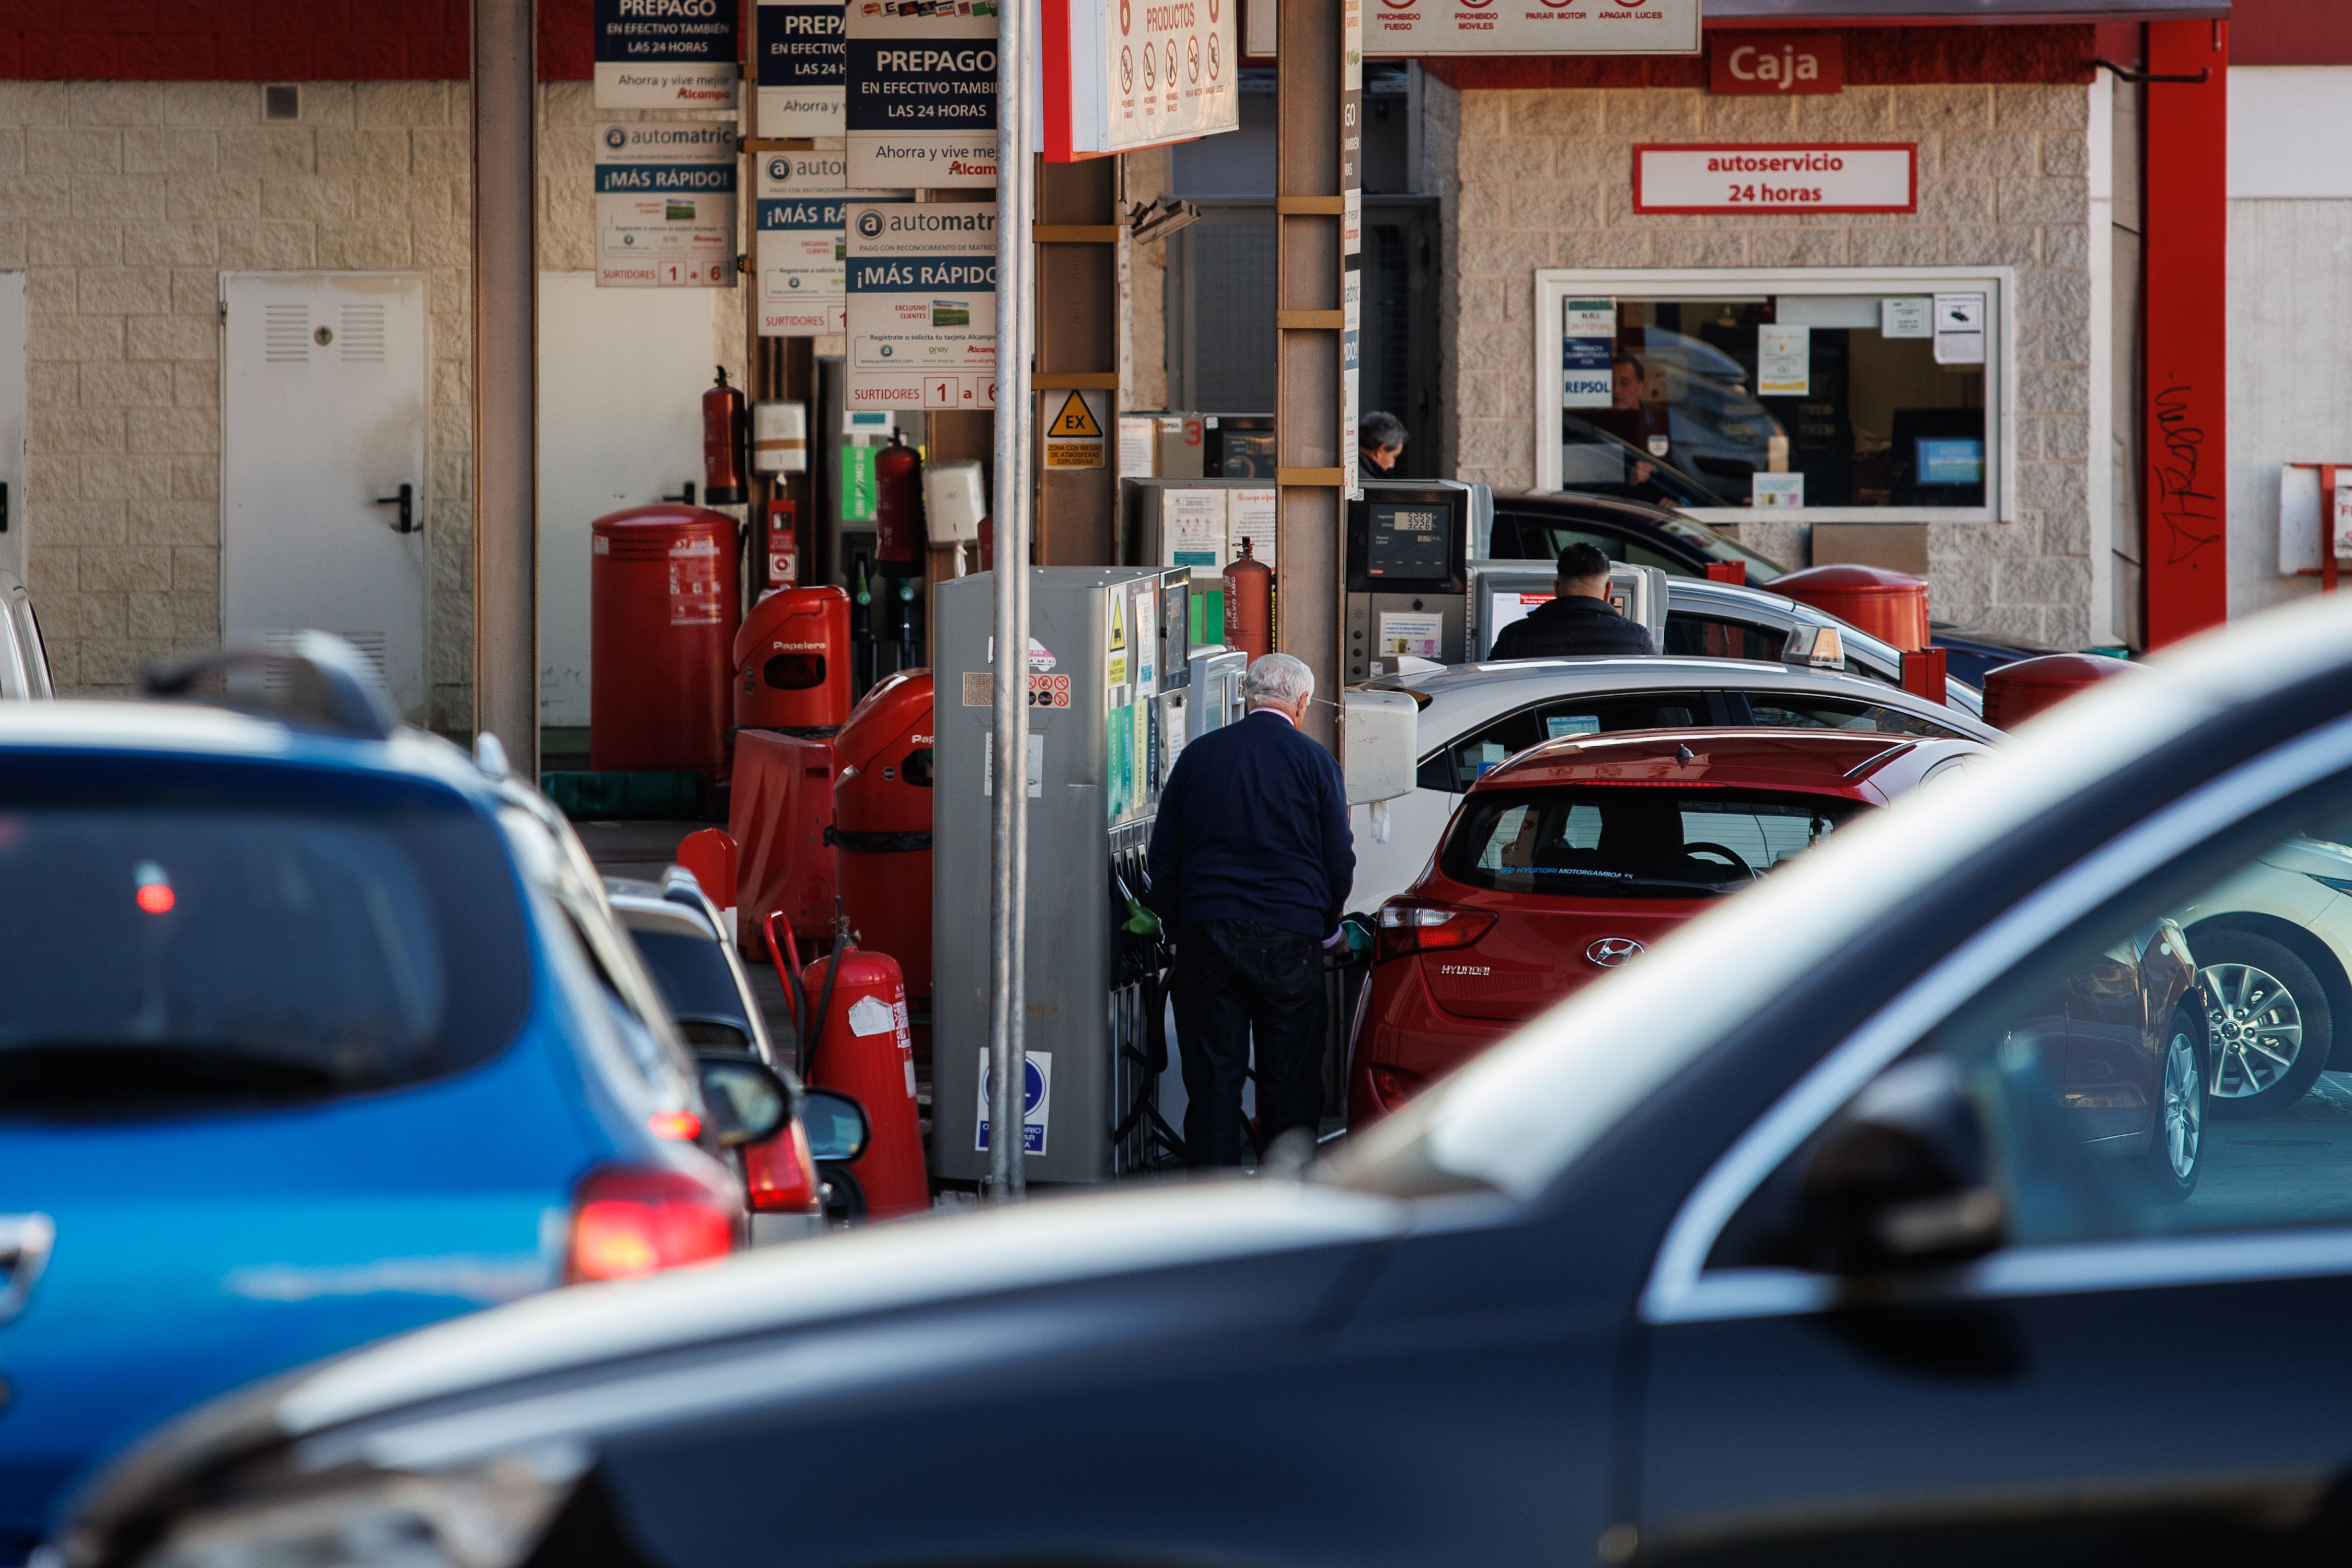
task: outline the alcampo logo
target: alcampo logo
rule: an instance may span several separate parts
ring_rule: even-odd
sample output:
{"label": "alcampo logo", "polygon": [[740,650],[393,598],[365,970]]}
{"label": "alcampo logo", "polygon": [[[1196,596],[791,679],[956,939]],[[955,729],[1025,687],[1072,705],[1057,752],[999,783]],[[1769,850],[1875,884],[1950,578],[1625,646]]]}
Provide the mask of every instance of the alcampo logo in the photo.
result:
{"label": "alcampo logo", "polygon": [[870,210],[859,216],[858,228],[862,237],[871,239],[877,237],[881,234],[884,226],[881,215]]}
{"label": "alcampo logo", "polygon": [[608,148],[617,151],[622,149],[626,145],[627,134],[624,128],[617,125],[606,128],[604,139]]}

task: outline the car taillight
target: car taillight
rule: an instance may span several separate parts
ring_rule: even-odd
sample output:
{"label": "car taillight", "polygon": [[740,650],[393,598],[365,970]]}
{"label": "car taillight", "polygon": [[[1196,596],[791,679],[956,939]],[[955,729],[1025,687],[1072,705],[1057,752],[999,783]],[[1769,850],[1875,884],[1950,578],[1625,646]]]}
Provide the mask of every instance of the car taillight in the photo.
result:
{"label": "car taillight", "polygon": [[1467,947],[1476,942],[1496,922],[1495,913],[1441,904],[1400,899],[1384,903],[1378,912],[1374,960],[1379,963],[1421,952]]}
{"label": "car taillight", "polygon": [[620,1279],[644,1277],[668,1268],[716,1260],[733,1250],[740,1213],[733,1194],[721,1186],[674,1170],[615,1167],[594,1172],[582,1184],[575,1197],[568,1274],[572,1281]]}
{"label": "car taillight", "polygon": [[1426,1086],[1426,1079],[1421,1075],[1401,1068],[1373,1063],[1369,1070],[1374,1094],[1384,1110],[1394,1111]]}
{"label": "car taillight", "polygon": [[751,1210],[761,1213],[821,1214],[821,1194],[814,1163],[798,1117],[788,1121],[782,1130],[765,1142],[746,1146],[743,1151],[747,1191]]}

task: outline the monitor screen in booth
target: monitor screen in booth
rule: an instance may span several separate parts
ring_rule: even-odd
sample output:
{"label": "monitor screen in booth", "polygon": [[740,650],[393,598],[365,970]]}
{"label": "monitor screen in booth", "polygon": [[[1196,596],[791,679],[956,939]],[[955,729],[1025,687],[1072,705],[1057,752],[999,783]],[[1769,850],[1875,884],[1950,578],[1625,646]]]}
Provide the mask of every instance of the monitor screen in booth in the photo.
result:
{"label": "monitor screen in booth", "polygon": [[1376,501],[1370,503],[1366,568],[1369,576],[1394,580],[1444,579],[1452,575],[1451,561],[1454,512],[1451,507],[1423,502]]}
{"label": "monitor screen in booth", "polygon": [[1556,595],[1548,592],[1539,593],[1513,590],[1497,590],[1489,595],[1486,646],[1490,647],[1507,626],[1523,618],[1539,605],[1549,602]]}
{"label": "monitor screen in booth", "polygon": [[1972,439],[1921,437],[1916,438],[1916,470],[1919,486],[1977,486],[1982,482],[1984,467],[1983,442]]}

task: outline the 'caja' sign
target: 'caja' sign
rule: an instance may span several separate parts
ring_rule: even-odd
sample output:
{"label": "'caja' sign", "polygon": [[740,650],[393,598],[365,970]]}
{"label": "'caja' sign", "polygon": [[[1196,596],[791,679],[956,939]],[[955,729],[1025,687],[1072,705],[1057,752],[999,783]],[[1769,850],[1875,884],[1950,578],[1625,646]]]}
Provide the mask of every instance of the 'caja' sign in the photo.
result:
{"label": "'caja' sign", "polygon": [[1708,36],[1709,87],[1713,95],[1837,94],[1843,86],[1843,38],[1833,34],[1719,33]]}

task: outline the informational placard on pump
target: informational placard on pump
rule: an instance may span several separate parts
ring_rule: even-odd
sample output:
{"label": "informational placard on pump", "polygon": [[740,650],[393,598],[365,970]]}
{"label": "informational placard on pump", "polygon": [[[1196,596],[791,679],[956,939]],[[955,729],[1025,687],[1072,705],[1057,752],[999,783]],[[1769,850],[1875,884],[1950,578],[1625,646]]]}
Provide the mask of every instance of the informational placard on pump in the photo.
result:
{"label": "informational placard on pump", "polygon": [[1240,114],[1234,71],[1238,61],[1235,0],[1044,0],[1041,32],[1045,152],[1049,161],[1061,162],[1133,150],[1239,129]]}
{"label": "informational placard on pump", "polygon": [[854,185],[886,188],[993,187],[997,178],[997,0],[849,0],[845,16],[846,95],[845,120],[849,179]]}
{"label": "informational placard on pump", "polygon": [[595,180],[597,281],[599,287],[732,287],[737,268],[737,128],[733,121],[669,121],[596,125]]}
{"label": "informational placard on pump", "polygon": [[846,206],[846,316],[847,404],[851,409],[898,407],[980,411],[995,407],[996,258],[997,209],[994,203],[925,204],[852,201]]}
{"label": "informational placard on pump", "polygon": [[1377,58],[1496,54],[1695,54],[1700,51],[1701,0],[1378,0],[1365,35],[1365,52]]}
{"label": "informational placard on pump", "polygon": [[755,196],[756,257],[760,333],[764,336],[835,335],[845,331],[846,204],[853,198],[873,199],[903,196],[898,191],[853,191],[845,187],[845,155],[837,138],[810,151],[767,153],[758,157]]}
{"label": "informational placard on pump", "polygon": [[593,103],[597,109],[666,110],[732,108],[737,102],[739,45],[737,0],[594,0]]}
{"label": "informational placard on pump", "polygon": [[764,138],[830,138],[843,135],[846,72],[844,4],[761,4],[756,7],[756,87],[761,135]]}

